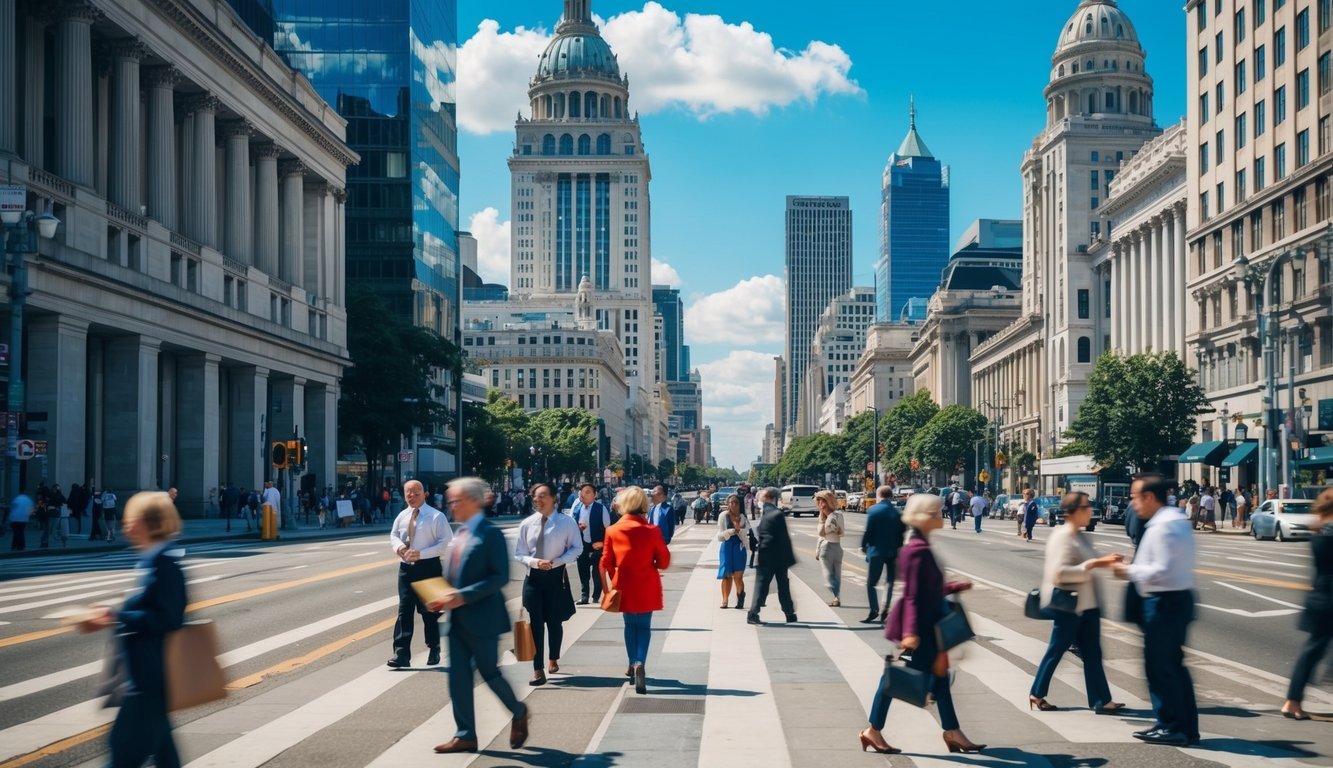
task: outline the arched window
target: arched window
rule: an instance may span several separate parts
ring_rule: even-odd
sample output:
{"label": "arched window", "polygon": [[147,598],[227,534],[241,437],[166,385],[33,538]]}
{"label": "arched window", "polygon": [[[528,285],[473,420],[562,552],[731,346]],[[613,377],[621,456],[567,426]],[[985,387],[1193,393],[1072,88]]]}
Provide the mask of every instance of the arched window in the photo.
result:
{"label": "arched window", "polygon": [[1124,38],[1124,30],[1123,25],[1118,24],[1116,30],[1116,38]]}
{"label": "arched window", "polygon": [[1062,63],[1058,68],[1058,76],[1062,78],[1065,74],[1065,68]]}
{"label": "arched window", "polygon": [[556,147],[555,137],[551,134],[547,133],[543,138],[542,147],[542,155],[555,155]]}
{"label": "arched window", "polygon": [[1078,74],[1079,70],[1079,63],[1075,62],[1071,64],[1072,70],[1071,74]]}
{"label": "arched window", "polygon": [[599,116],[604,117],[611,117],[610,105],[611,107],[611,101],[609,97],[603,94],[600,98],[600,105]]}
{"label": "arched window", "polygon": [[1129,112],[1132,114],[1139,114],[1139,99],[1137,91],[1131,91],[1129,99]]}
{"label": "arched window", "polygon": [[556,119],[561,119],[565,117],[565,94],[561,93],[557,93],[554,97],[554,110],[553,117]]}
{"label": "arched window", "polygon": [[622,102],[621,98],[617,96],[614,100],[614,117],[618,119],[623,118],[622,107]]}
{"label": "arched window", "polygon": [[1111,112],[1115,111],[1115,95],[1111,92],[1107,92],[1105,95],[1105,107],[1107,112]]}
{"label": "arched window", "polygon": [[591,152],[591,138],[586,134],[582,134],[578,140],[578,155],[589,155]]}
{"label": "arched window", "polygon": [[1078,363],[1091,363],[1091,342],[1089,337],[1084,336],[1078,338],[1077,345],[1077,359]]}
{"label": "arched window", "polygon": [[573,137],[569,134],[563,134],[560,139],[559,155],[573,155]]}
{"label": "arched window", "polygon": [[1101,31],[1103,35],[1109,34],[1109,19],[1104,16],[1101,20]]}
{"label": "arched window", "polygon": [[597,140],[596,154],[601,155],[609,155],[611,152],[611,136],[608,134],[600,134]]}
{"label": "arched window", "polygon": [[598,95],[592,91],[585,94],[585,106],[584,115],[588,118],[594,118],[598,117]]}
{"label": "arched window", "polygon": [[1088,113],[1090,114],[1098,112],[1097,107],[1096,93],[1088,94]]}
{"label": "arched window", "polygon": [[579,92],[575,91],[569,94],[568,103],[569,118],[579,118],[581,115],[581,96]]}

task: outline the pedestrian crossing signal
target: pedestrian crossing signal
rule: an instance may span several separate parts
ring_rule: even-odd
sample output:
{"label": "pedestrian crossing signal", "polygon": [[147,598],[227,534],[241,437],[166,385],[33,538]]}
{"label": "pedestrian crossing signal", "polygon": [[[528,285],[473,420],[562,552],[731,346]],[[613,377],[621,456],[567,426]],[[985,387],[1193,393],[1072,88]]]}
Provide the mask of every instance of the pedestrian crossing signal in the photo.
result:
{"label": "pedestrian crossing signal", "polygon": [[271,444],[271,462],[273,467],[277,469],[284,469],[288,466],[289,460],[288,443],[280,441],[276,441]]}
{"label": "pedestrian crossing signal", "polygon": [[305,450],[306,448],[304,439],[294,439],[286,442],[286,448],[287,464],[294,466],[300,466],[305,464]]}

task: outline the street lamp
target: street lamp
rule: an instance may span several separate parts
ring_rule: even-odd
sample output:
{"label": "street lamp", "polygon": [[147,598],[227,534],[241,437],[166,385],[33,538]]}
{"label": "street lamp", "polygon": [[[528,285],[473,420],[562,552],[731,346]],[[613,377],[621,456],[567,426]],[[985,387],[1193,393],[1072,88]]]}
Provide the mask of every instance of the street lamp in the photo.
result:
{"label": "street lamp", "polygon": [[[22,372],[23,325],[26,300],[28,293],[26,255],[38,253],[36,235],[48,240],[54,238],[61,221],[48,211],[36,216],[30,211],[9,205],[0,206],[0,226],[6,233],[5,253],[13,255],[9,297],[11,305],[11,339],[9,353],[9,373],[7,397],[7,436],[6,455],[8,463],[6,500],[11,499],[20,492],[20,463],[17,459],[17,446],[20,418],[26,407],[25,388]],[[26,189],[10,187],[5,190],[9,196],[26,199]]]}

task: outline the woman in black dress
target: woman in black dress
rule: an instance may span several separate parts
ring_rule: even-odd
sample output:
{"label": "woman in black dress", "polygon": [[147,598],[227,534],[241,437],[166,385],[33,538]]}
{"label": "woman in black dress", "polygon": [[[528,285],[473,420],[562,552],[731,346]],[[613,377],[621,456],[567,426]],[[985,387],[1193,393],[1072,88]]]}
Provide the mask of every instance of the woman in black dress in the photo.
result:
{"label": "woman in black dress", "polygon": [[1314,581],[1298,626],[1309,635],[1297,659],[1287,693],[1287,698],[1281,709],[1282,714],[1289,719],[1304,720],[1310,719],[1301,706],[1304,690],[1320,660],[1324,657],[1333,634],[1333,524],[1333,488],[1322,492],[1315,502],[1313,511],[1318,517],[1318,531],[1312,540],[1315,572]]}

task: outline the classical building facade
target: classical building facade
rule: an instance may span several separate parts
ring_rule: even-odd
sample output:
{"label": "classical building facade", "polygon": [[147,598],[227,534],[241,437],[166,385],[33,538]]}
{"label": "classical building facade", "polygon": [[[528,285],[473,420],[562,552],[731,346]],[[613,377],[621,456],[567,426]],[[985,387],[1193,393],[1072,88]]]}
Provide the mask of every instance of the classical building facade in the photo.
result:
{"label": "classical building facade", "polygon": [[22,365],[26,381],[28,419],[19,432],[47,444],[46,459],[26,463],[23,484],[92,482],[126,495],[141,489],[176,486],[184,514],[201,515],[209,490],[226,481],[252,489],[273,475],[264,443],[298,433],[310,442],[309,468],[320,486],[335,483],[338,383],[347,364],[343,232],[346,167],[359,159],[344,142],[345,122],[220,0],[99,1],[0,5],[0,183],[25,186],[30,210],[51,212],[63,221],[54,240],[39,242],[40,255],[28,258],[29,295],[23,358],[7,361],[6,376]]}
{"label": "classical building facade", "polygon": [[876,409],[884,414],[902,399],[914,393],[914,380],[911,369],[911,355],[921,328],[914,325],[890,323],[876,323],[867,328],[865,348],[856,361],[848,387],[848,419],[868,410]]}
{"label": "classical building facade", "polygon": [[[875,288],[857,287],[829,302],[819,320],[812,345],[800,403],[797,408],[796,431],[797,436],[820,431],[835,433],[839,431],[845,407],[825,408],[830,397],[845,405],[847,398],[846,388],[856,362],[865,347],[866,330],[875,320]],[[829,424],[837,425],[839,429],[830,429]]]}
{"label": "classical building facade", "polygon": [[783,429],[790,433],[795,426],[807,371],[811,363],[811,350],[821,315],[833,299],[852,289],[852,214],[848,197],[812,197],[788,196],[786,203],[785,281],[786,285],[786,336]]}

